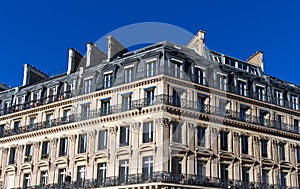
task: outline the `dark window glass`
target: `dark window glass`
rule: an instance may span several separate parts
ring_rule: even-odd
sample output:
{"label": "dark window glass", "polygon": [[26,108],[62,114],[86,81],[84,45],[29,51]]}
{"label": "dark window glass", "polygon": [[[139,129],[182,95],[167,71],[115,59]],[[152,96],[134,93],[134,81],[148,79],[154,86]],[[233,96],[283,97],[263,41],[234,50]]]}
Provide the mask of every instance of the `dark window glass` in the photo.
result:
{"label": "dark window glass", "polygon": [[87,134],[80,134],[78,140],[78,153],[86,153],[87,141]]}
{"label": "dark window glass", "polygon": [[145,122],[143,125],[143,143],[146,143],[153,142],[153,122]]}
{"label": "dark window glass", "polygon": [[242,153],[244,154],[248,154],[248,136],[243,136],[242,134],[241,138],[242,146]]}
{"label": "dark window glass", "polygon": [[107,170],[106,163],[98,163],[97,174],[97,185],[101,185],[100,186],[105,184],[106,178],[106,172]]}
{"label": "dark window glass", "polygon": [[149,157],[143,157],[143,179],[146,180],[152,179],[153,175],[153,157],[151,156],[147,156]]}
{"label": "dark window glass", "polygon": [[59,156],[66,156],[68,152],[68,138],[62,138],[60,139],[59,148]]}
{"label": "dark window glass", "polygon": [[183,124],[179,123],[174,122],[173,124],[172,131],[172,142],[181,143],[182,141],[182,125]]}
{"label": "dark window glass", "polygon": [[122,183],[126,183],[128,182],[129,166],[129,160],[120,160],[119,163],[119,181]]}
{"label": "dark window glass", "polygon": [[228,149],[228,133],[221,131],[220,134],[220,144],[221,150],[227,151]]}
{"label": "dark window glass", "polygon": [[121,148],[123,146],[129,146],[129,139],[130,137],[129,126],[123,126],[125,127],[120,127],[120,144]]}
{"label": "dark window glass", "polygon": [[197,127],[198,142],[197,143],[198,146],[205,147],[205,132],[206,128],[201,127]]}
{"label": "dark window glass", "polygon": [[268,157],[268,153],[267,148],[268,141],[266,140],[261,140],[261,149],[262,157]]}
{"label": "dark window glass", "polygon": [[101,130],[100,132],[99,130],[98,143],[98,150],[108,149],[107,148],[107,130]]}

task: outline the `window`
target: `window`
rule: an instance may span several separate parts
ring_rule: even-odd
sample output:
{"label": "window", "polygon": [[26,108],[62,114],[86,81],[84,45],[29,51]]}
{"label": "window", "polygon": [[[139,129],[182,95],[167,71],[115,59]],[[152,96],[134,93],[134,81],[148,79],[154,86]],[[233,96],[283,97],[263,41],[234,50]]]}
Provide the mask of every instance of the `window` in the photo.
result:
{"label": "window", "polygon": [[297,149],[297,163],[300,163],[300,147],[299,146],[295,149]]}
{"label": "window", "polygon": [[204,79],[205,75],[204,77],[204,72],[201,68],[195,67],[195,78],[194,82],[195,82],[202,85],[205,84],[204,81],[205,83]]}
{"label": "window", "polygon": [[10,102],[9,101],[5,101],[7,102],[4,102],[3,106],[4,112],[5,114],[10,113],[10,108],[9,110],[10,106]]}
{"label": "window", "polygon": [[177,107],[181,107],[181,92],[179,90],[173,89],[173,96],[172,94],[173,100],[173,105]]}
{"label": "window", "polygon": [[129,126],[123,126],[125,127],[120,127],[120,147],[125,146],[129,146],[129,134],[130,136],[129,130]]}
{"label": "window", "polygon": [[281,160],[285,160],[285,144],[284,143],[280,143],[279,146],[280,161]]}
{"label": "window", "polygon": [[205,161],[198,160],[197,163],[197,176],[200,177],[206,176],[206,168],[207,162]]}
{"label": "window", "polygon": [[217,74],[216,77],[216,84],[218,89],[224,90],[228,89],[227,88],[226,84],[227,85],[226,75],[221,74]]}
{"label": "window", "polygon": [[17,134],[20,132],[20,121],[15,121],[14,124],[14,133]]}
{"label": "window", "polygon": [[30,128],[32,129],[36,127],[36,117],[31,117],[29,121],[30,121]]}
{"label": "window", "polygon": [[298,110],[298,97],[295,95],[291,95],[291,108],[296,110],[297,108]]}
{"label": "window", "polygon": [[59,154],[60,158],[62,156],[66,156],[68,152],[68,138],[60,138],[59,149]]}
{"label": "window", "polygon": [[51,112],[50,114],[46,114],[46,126],[52,126],[53,122],[52,124],[53,117],[53,115]]}
{"label": "window", "polygon": [[47,97],[48,102],[47,100],[48,103],[53,102],[56,100],[56,87],[55,87],[48,89],[48,99]]}
{"label": "window", "polygon": [[156,88],[153,87],[145,89],[146,99],[145,105],[147,106],[155,104],[154,103],[154,98],[155,92],[154,94],[155,89]]}
{"label": "window", "polygon": [[14,147],[12,148],[10,148],[9,157],[9,164],[12,165],[10,164],[15,164],[16,162],[16,148]]}
{"label": "window", "polygon": [[86,172],[86,167],[84,166],[78,166],[77,169],[77,182],[83,182],[85,180]]}
{"label": "window", "polygon": [[295,119],[294,120],[294,132],[299,133],[299,120]]}
{"label": "window", "polygon": [[220,146],[221,150],[227,151],[228,149],[228,133],[227,133],[223,131],[221,131],[220,134]]}
{"label": "window", "polygon": [[278,105],[282,106],[283,104],[283,96],[281,91],[275,90],[274,93],[274,102],[277,106]]}
{"label": "window", "polygon": [[266,140],[261,140],[261,149],[262,157],[268,157],[268,150],[267,149],[268,145],[268,141]]}
{"label": "window", "polygon": [[71,110],[69,109],[65,109],[67,110],[63,110],[63,120],[66,124],[67,123],[71,121],[70,118],[71,114]]}
{"label": "window", "polygon": [[126,83],[128,83],[133,81],[133,67],[129,68],[126,68],[124,71],[125,76],[124,74],[125,82]]}
{"label": "window", "polygon": [[58,185],[61,186],[64,184],[66,176],[66,170],[64,167],[63,169],[59,169],[58,172]]}
{"label": "window", "polygon": [[177,175],[182,173],[182,158],[176,157],[174,157],[170,160],[172,160],[171,169],[171,173]]}
{"label": "window", "polygon": [[23,176],[23,188],[25,189],[30,187],[30,177],[31,179],[30,174],[26,173],[25,173]]}
{"label": "window", "polygon": [[259,86],[256,86],[256,99],[259,100],[263,101],[264,99],[264,88]]}
{"label": "window", "polygon": [[132,93],[128,93],[130,94],[126,94],[122,95],[122,109],[125,110],[131,110],[132,108]]}
{"label": "window", "polygon": [[260,110],[259,114],[261,115],[259,117],[260,125],[267,126],[265,118],[268,113],[268,112],[264,110]]}
{"label": "window", "polygon": [[104,77],[104,87],[105,89],[108,88],[112,87],[113,77],[112,73],[108,73],[110,74],[105,74]]}
{"label": "window", "polygon": [[97,183],[98,187],[100,184],[100,186],[105,184],[106,178],[106,172],[107,168],[106,163],[98,163],[97,174]]}
{"label": "window", "polygon": [[81,118],[82,120],[89,119],[90,115],[90,104],[83,104],[85,105],[81,105]]}
{"label": "window", "polygon": [[143,167],[142,169],[143,179],[146,180],[152,179],[153,175],[153,157],[151,156],[147,156],[149,157],[143,157]]}
{"label": "window", "polygon": [[249,183],[249,172],[250,168],[246,167],[242,167],[242,180],[245,184],[248,183]]}
{"label": "window", "polygon": [[36,92],[32,93],[32,100],[35,104],[36,103],[39,101],[40,97],[40,92]]}
{"label": "window", "polygon": [[[262,182],[264,186],[266,186],[269,184],[269,170],[267,170],[263,169],[262,172]],[[267,187],[263,187],[265,188]]]}
{"label": "window", "polygon": [[17,98],[17,103],[16,110],[23,110],[23,105],[25,96],[20,96],[18,97]]}
{"label": "window", "polygon": [[40,180],[40,185],[43,186],[44,186],[48,184],[48,172],[46,171],[41,171]]}
{"label": "window", "polygon": [[223,182],[227,182],[228,180],[228,169],[229,165],[227,164],[221,163],[220,166],[221,181]]}
{"label": "window", "polygon": [[237,86],[237,90],[239,91],[237,91],[239,95],[246,96],[247,96],[247,89],[246,82],[239,80],[238,79]]}
{"label": "window", "polygon": [[226,111],[226,107],[228,103],[228,101],[223,99],[219,99],[218,114],[225,116]]}
{"label": "window", "polygon": [[178,78],[183,78],[183,68],[182,63],[174,63],[174,72],[173,72],[175,77]]}
{"label": "window", "polygon": [[248,136],[241,135],[243,136],[241,136],[242,148],[242,153],[244,154],[248,154]]}
{"label": "window", "polygon": [[143,143],[146,143],[153,142],[153,122],[147,122],[143,123]]}
{"label": "window", "polygon": [[202,127],[197,127],[197,134],[198,140],[197,145],[203,147],[205,147],[205,132],[206,128]]}
{"label": "window", "polygon": [[202,96],[203,95],[198,95],[197,100],[197,108],[199,112],[205,112],[205,103],[206,97]]}
{"label": "window", "polygon": [[4,129],[5,125],[0,125],[0,138],[4,136]]}
{"label": "window", "polygon": [[276,118],[276,127],[280,129],[282,126],[282,115],[277,115]]}
{"label": "window", "polygon": [[99,130],[98,146],[98,150],[102,150],[107,149],[107,130],[101,130],[100,132]]}
{"label": "window", "polygon": [[92,79],[88,79],[84,80],[84,94],[86,94],[92,92]]}
{"label": "window", "polygon": [[181,143],[182,141],[182,125],[181,123],[173,122],[172,127],[172,142]]}
{"label": "window", "polygon": [[25,154],[24,161],[27,162],[32,161],[33,147],[33,145],[32,144],[28,144],[27,146],[26,144],[25,150]]}
{"label": "window", "polygon": [[78,153],[86,153],[87,141],[87,134],[80,134],[78,140]]}
{"label": "window", "polygon": [[246,114],[247,108],[243,106],[240,106],[240,120],[242,121],[246,121]]}
{"label": "window", "polygon": [[126,160],[120,160],[119,163],[119,178],[121,183],[126,183],[128,182],[129,166],[129,161],[128,159]]}
{"label": "window", "polygon": [[287,177],[286,179],[287,175],[287,173],[281,171],[280,176],[280,184],[282,188],[285,188],[287,185],[286,181]]}
{"label": "window", "polygon": [[145,76],[150,77],[155,76],[157,74],[156,71],[156,60],[152,61],[151,61],[146,64],[147,75]]}
{"label": "window", "polygon": [[110,114],[110,98],[105,98],[107,99],[102,99],[101,102],[101,115],[106,115]]}
{"label": "window", "polygon": [[41,157],[42,159],[46,159],[49,158],[50,146],[50,142],[48,141],[44,141],[42,144],[42,150]]}

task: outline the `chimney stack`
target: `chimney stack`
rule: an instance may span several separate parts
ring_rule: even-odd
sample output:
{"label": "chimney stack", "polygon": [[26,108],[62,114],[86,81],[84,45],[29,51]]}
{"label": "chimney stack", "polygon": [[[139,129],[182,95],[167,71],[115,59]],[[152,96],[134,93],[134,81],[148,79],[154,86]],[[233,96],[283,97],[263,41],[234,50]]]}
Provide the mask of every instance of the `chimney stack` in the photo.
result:
{"label": "chimney stack", "polygon": [[28,64],[25,64],[24,67],[23,84],[23,86],[32,84],[36,82],[40,81],[44,79],[49,78],[49,76],[44,73],[43,72]]}
{"label": "chimney stack", "polygon": [[116,56],[120,54],[124,54],[124,53],[128,52],[128,49],[125,47],[118,41],[112,36],[109,36],[107,37],[108,41],[108,60],[110,60]]}
{"label": "chimney stack", "polygon": [[246,62],[254,64],[258,66],[262,69],[263,72],[264,70],[264,58],[263,60],[264,53],[261,51],[257,51],[257,52],[247,59]]}
{"label": "chimney stack", "polygon": [[205,36],[206,32],[204,30],[200,30],[188,44],[187,47],[195,50],[199,55],[204,56],[205,56],[205,48],[204,50],[205,44]]}

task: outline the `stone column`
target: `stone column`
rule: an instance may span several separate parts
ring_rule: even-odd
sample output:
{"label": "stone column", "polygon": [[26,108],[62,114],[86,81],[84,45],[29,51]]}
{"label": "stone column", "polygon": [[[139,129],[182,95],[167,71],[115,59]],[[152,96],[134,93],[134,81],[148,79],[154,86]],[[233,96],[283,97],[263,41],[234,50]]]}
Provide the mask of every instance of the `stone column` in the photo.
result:
{"label": "stone column", "polygon": [[55,177],[55,161],[57,157],[56,154],[58,142],[58,139],[56,138],[54,138],[50,140],[50,153],[49,155],[50,159],[49,176],[49,183],[54,183],[56,182]]}
{"label": "stone column", "polygon": [[40,158],[40,146],[41,142],[35,142],[33,145],[33,151],[32,158],[33,170],[31,176],[31,185],[34,186],[39,183],[38,174],[38,169],[37,164]]}
{"label": "stone column", "polygon": [[139,143],[139,135],[140,131],[141,123],[134,123],[132,124],[131,125],[130,133],[131,137],[131,145],[130,149],[131,153],[130,159],[131,158],[129,162],[130,163],[129,167],[132,167],[130,174],[136,174],[140,172],[141,174],[141,168],[139,171],[138,168],[140,168],[139,164],[139,160],[143,161],[139,158],[139,149],[138,151]]}
{"label": "stone column", "polygon": [[195,155],[196,149],[195,144],[197,127],[195,127],[195,124],[189,123],[187,131],[187,146],[189,146],[189,150],[187,158],[187,174],[196,174],[195,167],[196,169],[196,153]]}
{"label": "stone column", "polygon": [[169,149],[170,143],[170,122],[168,118],[162,117],[164,118],[159,118],[155,120],[155,128],[156,126],[155,133],[156,137],[155,141],[157,141],[156,144],[155,149],[156,147],[156,157],[154,157],[154,161],[155,163],[154,168],[154,172],[163,171],[169,171],[168,163],[170,159],[170,153]]}
{"label": "stone column", "polygon": [[94,157],[93,157],[95,153],[96,141],[96,139],[97,131],[95,130],[88,133],[88,139],[87,141],[89,142],[87,148],[87,158],[86,175],[86,179],[93,179],[94,171]]}
{"label": "stone column", "polygon": [[109,165],[107,166],[108,168],[107,173],[107,177],[117,176],[116,175],[116,160],[117,162],[116,155],[116,144],[117,146],[116,139],[117,135],[118,127],[112,127],[110,128],[109,129],[109,136],[107,140],[108,144],[108,161]]}
{"label": "stone column", "polygon": [[20,174],[22,174],[20,166],[21,166],[24,160],[24,156],[23,153],[24,149],[24,145],[18,145],[16,149],[16,165],[17,167],[15,179],[15,186],[19,186],[21,182],[22,175]]}
{"label": "stone column", "polygon": [[213,154],[214,154],[212,158],[211,159],[211,175],[209,176],[213,177],[217,177],[215,178],[219,177],[219,176],[218,172],[219,173],[218,169],[219,171],[219,166],[218,161],[219,163],[218,156],[219,147],[218,142],[218,135],[219,133],[217,128],[211,128],[211,149],[213,150]]}
{"label": "stone column", "polygon": [[[233,134],[233,153],[237,156],[235,157],[240,157],[240,137],[239,133],[235,132]],[[241,173],[240,175],[241,164],[240,164],[241,162],[237,159],[236,158],[233,162],[233,179],[240,180],[240,177]]]}
{"label": "stone column", "polygon": [[68,168],[69,170],[67,171],[71,173],[71,178],[75,178],[76,174],[74,170],[75,170],[75,164],[74,159],[76,152],[75,154],[76,150],[76,141],[77,135],[75,134],[70,136],[69,136],[68,140],[68,144],[69,164]]}

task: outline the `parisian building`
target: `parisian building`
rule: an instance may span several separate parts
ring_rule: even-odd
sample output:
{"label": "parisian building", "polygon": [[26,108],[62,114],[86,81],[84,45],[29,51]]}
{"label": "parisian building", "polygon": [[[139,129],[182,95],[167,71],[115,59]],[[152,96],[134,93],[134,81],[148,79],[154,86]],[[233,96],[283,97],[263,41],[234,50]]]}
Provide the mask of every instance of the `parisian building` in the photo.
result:
{"label": "parisian building", "polygon": [[94,43],[87,43],[85,56],[74,49],[69,49],[68,68],[65,73],[51,76],[28,64],[24,65],[23,85],[16,87],[8,87],[4,84],[0,84],[0,188],[6,189],[29,188],[100,188],[123,189],[172,189],[207,188],[300,188],[300,140],[299,127],[300,113],[299,104],[300,86],[268,75],[264,71],[263,52],[259,51],[244,61],[208,49],[205,45],[205,31],[199,31],[186,47],[164,41],[130,52],[112,36],[107,37],[108,43],[107,53],[101,50]]}

